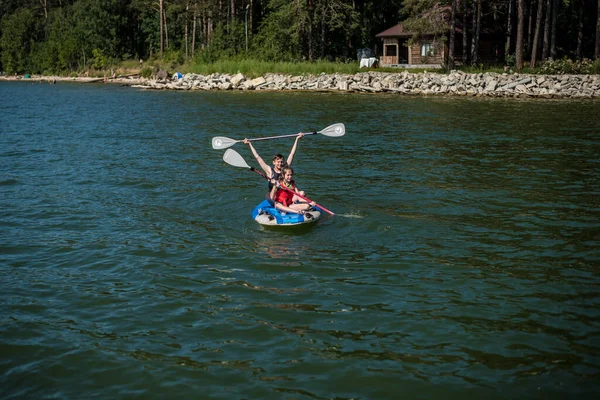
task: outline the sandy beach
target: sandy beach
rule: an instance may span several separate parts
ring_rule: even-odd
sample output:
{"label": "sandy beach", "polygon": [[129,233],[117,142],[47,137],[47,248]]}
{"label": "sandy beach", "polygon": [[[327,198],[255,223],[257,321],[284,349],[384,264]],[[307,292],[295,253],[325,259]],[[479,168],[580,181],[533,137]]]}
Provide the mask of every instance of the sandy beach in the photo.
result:
{"label": "sandy beach", "polygon": [[19,81],[43,84],[49,84],[62,82],[85,83],[101,83],[127,85],[140,85],[146,83],[148,80],[137,75],[118,76],[114,78],[105,77],[75,77],[53,76],[30,75],[28,78],[22,75],[10,76],[0,75],[0,81]]}

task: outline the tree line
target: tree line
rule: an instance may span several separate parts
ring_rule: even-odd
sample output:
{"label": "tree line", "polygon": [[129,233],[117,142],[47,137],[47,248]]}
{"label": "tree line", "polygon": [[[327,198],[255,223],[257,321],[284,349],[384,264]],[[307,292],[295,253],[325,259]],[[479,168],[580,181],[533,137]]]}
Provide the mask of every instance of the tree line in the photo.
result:
{"label": "tree line", "polygon": [[[527,60],[534,68],[541,60],[567,57],[571,59],[598,58],[600,53],[600,0],[21,0],[1,0],[0,5],[0,70],[6,73],[64,73],[116,65],[125,60],[154,59],[182,64],[186,62],[208,63],[223,59],[253,59],[267,61],[301,61],[324,60],[345,62],[356,59],[357,50],[365,47],[377,50],[381,45],[374,35],[402,21],[416,33],[436,33],[449,47],[448,66],[452,68],[458,60],[464,64],[478,64],[478,39],[487,33],[504,36],[506,62],[514,62],[519,70]],[[456,26],[462,27],[462,60],[454,59]]]}
{"label": "tree line", "polygon": [[[504,63],[512,65],[521,70],[526,60],[533,69],[543,60],[555,60],[565,57],[572,60],[598,59],[600,55],[600,0],[449,0],[445,1],[433,0],[405,0],[403,4],[406,18],[403,23],[411,31],[422,35],[428,32],[441,37],[448,42],[448,53],[447,66],[452,69],[459,61],[464,65],[477,65],[480,60],[478,55],[480,38],[486,37],[503,38],[504,48]],[[459,44],[462,52],[460,61],[455,58],[455,50],[457,46],[457,35],[463,42]]]}

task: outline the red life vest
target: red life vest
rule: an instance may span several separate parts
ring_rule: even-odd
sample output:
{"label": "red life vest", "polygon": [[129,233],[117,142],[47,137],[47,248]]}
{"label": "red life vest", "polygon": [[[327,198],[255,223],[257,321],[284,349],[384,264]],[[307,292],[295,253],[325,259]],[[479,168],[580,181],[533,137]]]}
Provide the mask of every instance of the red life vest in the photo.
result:
{"label": "red life vest", "polygon": [[293,203],[293,199],[295,192],[295,185],[293,181],[292,180],[291,187],[286,187],[292,191],[289,191],[281,188],[277,189],[277,190],[274,197],[274,201],[282,204],[287,207],[291,204]]}

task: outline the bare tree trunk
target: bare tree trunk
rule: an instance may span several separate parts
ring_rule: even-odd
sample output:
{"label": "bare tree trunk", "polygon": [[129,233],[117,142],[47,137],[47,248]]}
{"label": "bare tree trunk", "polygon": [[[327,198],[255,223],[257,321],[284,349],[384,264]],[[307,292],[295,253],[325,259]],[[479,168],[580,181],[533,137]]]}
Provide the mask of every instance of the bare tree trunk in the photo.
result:
{"label": "bare tree trunk", "polygon": [[482,9],[481,0],[477,0],[477,29],[475,33],[475,47],[476,57],[478,61],[479,55],[478,56],[479,51],[479,46],[481,27],[481,21]]}
{"label": "bare tree trunk", "polygon": [[235,0],[231,0],[231,20],[233,21],[236,15]]}
{"label": "bare tree trunk", "polygon": [[308,20],[309,18],[308,25],[309,23],[308,32],[308,58],[311,62],[313,59],[314,54],[313,45],[313,13],[314,11],[313,0],[307,0]]}
{"label": "bare tree trunk", "polygon": [[47,6],[47,0],[40,0],[40,2],[44,10],[45,19],[49,18],[48,17]]}
{"label": "bare tree trunk", "polygon": [[585,4],[585,0],[580,0],[579,2],[578,19],[578,26],[577,45],[576,56],[577,60],[582,60],[582,54],[583,32],[583,11]]}
{"label": "bare tree trunk", "polygon": [[550,50],[550,29],[551,25],[552,7],[552,0],[546,0],[546,10],[544,30],[544,35],[542,55],[542,60],[546,60],[548,58]]}
{"label": "bare tree trunk", "polygon": [[481,15],[481,0],[473,0],[473,13],[474,11],[473,20],[472,45],[471,50],[471,64],[473,65],[477,64],[478,60],[479,35],[480,31]]}
{"label": "bare tree trunk", "polygon": [[597,60],[600,59],[600,0],[598,0],[597,20],[596,25],[596,40],[595,53],[595,57]]}
{"label": "bare tree trunk", "polygon": [[194,57],[195,53],[195,43],[196,35],[197,15],[197,4],[198,3],[194,2],[193,25],[192,23],[192,35],[191,52],[191,56]]}
{"label": "bare tree trunk", "polygon": [[166,11],[163,7],[163,20],[164,24],[165,40],[165,46],[167,50],[169,47],[168,32],[168,28],[166,15]]}
{"label": "bare tree trunk", "polygon": [[456,16],[457,0],[452,0],[451,17],[451,24],[449,40],[448,59],[448,69],[451,70],[455,68],[455,40],[456,20]]}
{"label": "bare tree trunk", "polygon": [[202,40],[201,44],[202,48],[206,47],[208,38],[208,29],[207,12],[206,8],[203,7],[202,12]]}
{"label": "bare tree trunk", "polygon": [[551,38],[550,57],[553,61],[557,58],[556,45],[557,18],[559,4],[558,0],[554,0],[553,3],[552,23],[551,32]]}
{"label": "bare tree trunk", "polygon": [[523,68],[523,44],[525,12],[524,0],[518,0],[518,12],[517,27],[516,50],[516,63],[515,67],[518,72]]}
{"label": "bare tree trunk", "polygon": [[526,52],[528,56],[531,54],[531,50],[533,37],[532,33],[533,27],[533,6],[534,0],[529,0],[528,15],[527,41]]}
{"label": "bare tree trunk", "polygon": [[214,30],[213,11],[214,10],[208,10],[207,21],[207,31],[205,39],[206,45],[208,46],[211,44],[212,40],[212,34]]}
{"label": "bare tree trunk", "polygon": [[513,4],[514,0],[509,0],[508,14],[507,23],[507,31],[505,49],[505,57],[509,56],[511,54],[512,46],[511,39],[512,41],[512,24]]}
{"label": "bare tree trunk", "polygon": [[538,5],[535,30],[532,48],[531,63],[531,67],[534,68],[536,67],[538,52],[540,40],[540,33],[542,21],[543,13],[543,0],[538,0]]}
{"label": "bare tree trunk", "polygon": [[189,56],[188,43],[188,25],[189,5],[189,1],[186,1],[186,7],[184,23],[185,23],[184,30],[185,50],[185,56],[186,60]]}
{"label": "bare tree trunk", "polygon": [[160,35],[160,56],[162,60],[164,52],[163,39],[163,0],[159,0],[159,15]]}
{"label": "bare tree trunk", "polygon": [[320,55],[322,58],[325,54],[326,50],[326,22],[325,24],[327,12],[326,11],[328,7],[328,1],[324,0],[324,4],[323,11],[321,18],[321,30],[320,51]]}
{"label": "bare tree trunk", "polygon": [[469,41],[467,37],[467,0],[464,0],[463,3],[463,65],[467,65],[467,58],[470,52],[466,49],[469,45]]}

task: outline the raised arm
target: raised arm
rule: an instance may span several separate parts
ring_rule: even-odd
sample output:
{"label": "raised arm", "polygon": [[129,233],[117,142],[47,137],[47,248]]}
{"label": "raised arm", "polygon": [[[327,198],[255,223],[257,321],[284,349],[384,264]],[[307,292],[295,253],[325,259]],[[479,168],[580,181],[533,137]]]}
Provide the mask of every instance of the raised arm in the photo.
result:
{"label": "raised arm", "polygon": [[292,164],[295,153],[296,152],[299,139],[303,137],[304,135],[301,131],[297,136],[295,140],[294,144],[288,156],[287,161],[287,165],[289,166]]}
{"label": "raised arm", "polygon": [[267,176],[270,178],[272,177],[272,171],[270,166],[266,164],[254,148],[251,142],[246,137],[243,142],[243,143],[248,145],[249,146],[251,150],[253,155]]}

